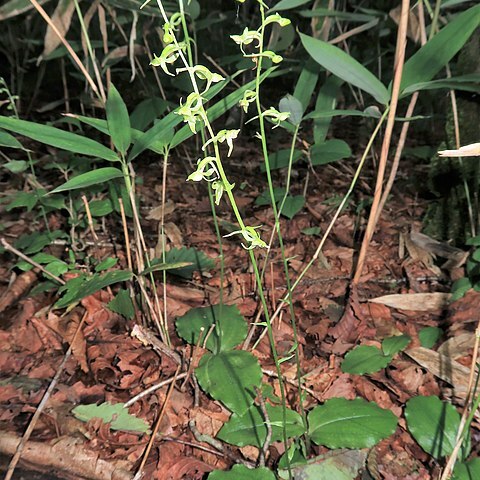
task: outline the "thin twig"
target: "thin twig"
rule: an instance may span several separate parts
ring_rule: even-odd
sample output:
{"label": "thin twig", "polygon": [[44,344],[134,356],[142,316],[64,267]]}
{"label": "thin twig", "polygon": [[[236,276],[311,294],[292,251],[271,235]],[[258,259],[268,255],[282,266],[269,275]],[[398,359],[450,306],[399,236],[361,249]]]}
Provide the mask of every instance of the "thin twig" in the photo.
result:
{"label": "thin twig", "polygon": [[272,436],[272,428],[266,406],[261,390],[258,388],[256,388],[258,398],[259,398],[260,409],[264,417],[264,423],[266,427],[266,435],[261,451],[259,458],[259,466],[264,468]]}
{"label": "thin twig", "polygon": [[16,255],[23,260],[29,263],[41,271],[48,276],[62,285],[66,285],[66,282],[57,276],[53,274],[47,270],[41,265],[24,254],[8,243],[4,238],[0,238],[0,242],[3,247],[8,251]]}
{"label": "thin twig", "polygon": [[69,347],[55,375],[46,391],[33,416],[22,438],[17,447],[17,449],[8,467],[7,473],[4,480],[11,480],[15,469],[22,454],[22,452],[32,433],[40,416],[44,409],[53,391],[56,386],[66,364],[71,355],[73,346],[87,316],[87,311],[83,316],[70,343]]}

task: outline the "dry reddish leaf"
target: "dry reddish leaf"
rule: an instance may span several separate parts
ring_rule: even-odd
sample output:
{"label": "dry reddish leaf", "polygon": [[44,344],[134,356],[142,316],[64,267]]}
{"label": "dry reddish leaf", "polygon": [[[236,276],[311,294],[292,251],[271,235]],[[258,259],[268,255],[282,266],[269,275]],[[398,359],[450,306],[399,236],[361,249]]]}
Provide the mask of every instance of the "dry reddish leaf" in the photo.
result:
{"label": "dry reddish leaf", "polygon": [[22,297],[31,287],[33,283],[37,280],[37,274],[32,270],[31,270],[18,275],[12,285],[3,294],[0,298],[0,313],[4,311],[12,305]]}

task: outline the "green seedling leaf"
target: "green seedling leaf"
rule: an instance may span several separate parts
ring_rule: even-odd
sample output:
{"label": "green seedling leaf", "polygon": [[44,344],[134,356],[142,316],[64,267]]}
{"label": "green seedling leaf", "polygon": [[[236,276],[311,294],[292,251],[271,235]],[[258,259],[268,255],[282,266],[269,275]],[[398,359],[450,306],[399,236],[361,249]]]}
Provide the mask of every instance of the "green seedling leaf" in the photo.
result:
{"label": "green seedling leaf", "polygon": [[352,154],[351,149],[345,141],[337,139],[328,140],[320,144],[313,145],[310,150],[310,156],[312,165],[322,165],[337,161],[351,156]]}
{"label": "green seedling leaf", "polygon": [[452,480],[475,480],[480,478],[480,458],[475,458],[465,463],[457,463],[453,472]]}
{"label": "green seedling leaf", "polygon": [[65,150],[75,153],[96,157],[110,161],[119,161],[117,154],[101,144],[95,141],[85,137],[47,125],[43,125],[10,117],[0,116],[0,128],[2,128],[30,138],[44,144]]}
{"label": "green seedling leaf", "polygon": [[382,341],[382,348],[384,355],[392,357],[396,354],[404,349],[410,343],[411,339],[408,335],[398,335],[400,336],[395,336],[387,338]]}
{"label": "green seedling leaf", "polygon": [[312,58],[323,67],[346,82],[361,89],[370,94],[380,103],[386,105],[389,103],[390,95],[386,87],[369,71],[352,57],[339,48],[315,38],[300,33],[301,40],[304,47]]}
{"label": "green seedling leaf", "polygon": [[13,173],[21,173],[27,170],[28,166],[27,162],[23,160],[12,160],[2,165],[4,166],[3,167]]}
{"label": "green seedling leaf", "polygon": [[383,409],[373,402],[368,402],[362,399],[347,400],[342,398],[334,398],[326,401],[324,405],[315,407],[308,415],[309,435],[316,444],[326,446],[333,449],[338,448],[370,448],[383,439],[393,434],[397,424],[397,419],[391,411]]}
{"label": "green seedling leaf", "polygon": [[425,348],[431,349],[436,343],[442,335],[443,333],[442,329],[435,327],[425,327],[420,330],[418,334],[421,346]]}
{"label": "green seedling leaf", "polygon": [[36,232],[34,233],[21,236],[14,244],[15,248],[19,249],[26,255],[31,255],[37,253],[47,246],[51,244],[55,240],[61,238],[67,238],[67,236],[64,232],[58,231],[52,232],[44,232],[40,233]]}
{"label": "green seedling leaf", "polygon": [[118,430],[142,433],[149,433],[149,426],[145,421],[134,416],[128,413],[128,409],[125,408],[123,403],[111,404],[107,402],[99,405],[96,404],[80,405],[74,408],[72,412],[75,417],[80,420],[86,422],[94,418],[99,418],[105,423],[110,423],[111,428],[114,430]]}
{"label": "green seedling leaf", "polygon": [[430,81],[459,51],[464,45],[475,30],[480,24],[480,3],[461,13],[453,20],[441,30],[409,59],[405,62],[400,90],[404,92],[407,87],[424,82]]}
{"label": "green seedling leaf", "polygon": [[215,305],[213,306],[195,308],[190,310],[176,321],[177,332],[184,340],[192,345],[197,345],[201,336],[200,344],[203,345],[203,341],[213,325],[217,325],[211,332],[205,345],[206,348],[215,353],[231,350],[241,343],[247,336],[248,326],[236,305]]}
{"label": "green seedling leaf", "polygon": [[109,214],[113,211],[113,207],[112,202],[109,198],[104,200],[94,200],[89,203],[89,207],[92,217],[101,217],[105,216]]}
{"label": "green seedling leaf", "polygon": [[135,308],[132,299],[128,290],[120,289],[114,299],[107,304],[108,308],[112,311],[124,317],[129,320],[133,319],[135,315]]}
{"label": "green seedling leaf", "polygon": [[289,112],[291,116],[286,120],[291,123],[295,126],[299,126],[302,120],[304,108],[300,100],[289,94],[288,94],[280,100],[279,105],[279,112]]}
{"label": "green seedling leaf", "polygon": [[354,349],[347,353],[341,366],[342,371],[346,373],[357,374],[362,375],[376,372],[386,367],[392,361],[392,356],[386,355],[378,348],[374,346],[367,346],[363,345],[354,348]]}
{"label": "green seedling leaf", "polygon": [[466,245],[473,246],[480,246],[480,235],[478,236],[477,236],[470,238],[466,241]]}
{"label": "green seedling leaf", "polygon": [[[418,443],[425,451],[438,460],[451,454],[456,442],[456,437],[460,423],[460,416],[454,406],[449,403],[441,401],[437,396],[418,396],[409,400],[406,405],[405,414],[409,431]],[[463,447],[461,455],[463,459],[468,455],[469,447]]]}
{"label": "green seedling leaf", "polygon": [[[326,79],[324,84],[319,90],[315,106],[315,109],[313,113],[318,112],[329,112],[335,109],[337,102],[337,97],[340,87],[343,82],[339,77],[332,75]],[[313,123],[313,131],[314,143],[318,145],[325,143],[328,131],[331,123],[332,117],[326,118],[316,118]]]}
{"label": "green seedling leaf", "polygon": [[[288,167],[290,158],[291,149],[283,149],[276,152],[269,154],[269,162],[270,170],[273,170]],[[298,149],[294,149],[292,159],[292,164],[296,163],[297,161],[301,159],[303,155],[302,151]],[[263,162],[260,167],[262,171],[265,171],[265,165]],[[268,204],[270,203],[268,200]]]}
{"label": "green seedling leaf", "polygon": [[283,207],[280,214],[291,220],[296,214],[302,210],[305,204],[305,198],[302,194],[297,196],[290,196],[286,197]]}
{"label": "green seedling leaf", "polygon": [[118,262],[118,258],[109,257],[97,264],[94,271],[98,273],[102,271],[107,270],[115,266]]}
{"label": "green seedling leaf", "polygon": [[20,142],[12,135],[2,130],[0,130],[0,145],[1,147],[5,147],[19,149],[24,149],[24,148]]}
{"label": "green seedling leaf", "polygon": [[243,465],[234,465],[230,471],[224,471],[216,470],[210,473],[207,480],[275,480],[275,476],[273,472],[266,467],[262,467],[251,469]]}
{"label": "green seedling leaf", "polygon": [[84,298],[97,292],[108,286],[118,283],[130,280],[133,276],[132,272],[118,270],[101,275],[99,274],[95,274],[90,277],[79,277],[71,279],[63,286],[59,289],[59,293],[64,293],[63,297],[55,303],[55,307],[60,309],[67,307],[72,304],[78,302]]}
{"label": "green seedling leaf", "polygon": [[106,103],[106,112],[108,127],[113,143],[119,152],[125,155],[130,145],[132,139],[130,125],[130,120],[127,108],[120,94],[113,84],[114,83],[110,83],[107,102]]}
{"label": "green seedling leaf", "polygon": [[81,174],[64,183],[50,192],[50,194],[58,193],[60,192],[78,189],[83,189],[94,185],[103,184],[113,179],[123,177],[123,174],[121,170],[113,167],[104,167]]}
{"label": "green seedling leaf", "polygon": [[26,208],[29,213],[33,209],[38,201],[38,197],[31,192],[25,192],[21,191],[14,194],[13,195],[11,200],[6,207],[6,211],[8,212],[16,208]]}
{"label": "green seedling leaf", "polygon": [[[336,450],[314,458],[302,465],[292,465],[292,475],[294,479],[311,480],[327,479],[338,480],[354,480],[358,477],[359,471],[365,467],[367,452],[364,450]],[[279,470],[278,474],[281,479],[289,480],[288,470]]]}
{"label": "green seedling leaf", "polygon": [[204,271],[211,270],[215,264],[213,260],[202,252],[194,248],[189,248],[183,247],[179,249],[174,248],[165,253],[165,264],[189,264],[189,266],[184,266],[180,268],[174,268],[170,270],[171,274],[182,277],[182,278],[191,279],[194,271]]}
{"label": "green seedling leaf", "polygon": [[[265,442],[267,431],[264,416],[260,407],[254,404],[249,410],[242,414],[233,414],[227,423],[225,423],[217,435],[219,439],[233,445],[242,447],[248,445],[255,446],[261,448]],[[272,441],[281,441],[283,438],[283,407],[266,404],[266,409],[272,429]],[[300,436],[305,433],[305,430],[301,416],[296,412],[290,409],[286,409],[286,429],[288,438]]]}
{"label": "green seedling leaf", "polygon": [[[271,205],[270,193],[267,189],[266,191],[262,192],[256,199],[255,201],[255,205],[260,206]],[[281,201],[285,195],[286,193],[286,189],[282,187],[274,187],[273,191],[275,202]]]}
{"label": "green seedling leaf", "polygon": [[228,408],[235,413],[240,415],[247,411],[252,405],[256,395],[255,391],[255,387],[260,387],[261,383],[262,373],[260,366],[256,358],[249,352],[238,350],[234,351],[224,351],[216,355],[210,354],[205,354],[201,359],[198,367],[196,368],[195,373],[199,383],[203,390],[211,395],[215,400],[219,400]]}
{"label": "green seedling leaf", "polygon": [[457,280],[453,283],[451,293],[452,291],[451,300],[452,302],[461,299],[466,293],[469,290],[474,286],[471,281],[468,277],[464,277]]}

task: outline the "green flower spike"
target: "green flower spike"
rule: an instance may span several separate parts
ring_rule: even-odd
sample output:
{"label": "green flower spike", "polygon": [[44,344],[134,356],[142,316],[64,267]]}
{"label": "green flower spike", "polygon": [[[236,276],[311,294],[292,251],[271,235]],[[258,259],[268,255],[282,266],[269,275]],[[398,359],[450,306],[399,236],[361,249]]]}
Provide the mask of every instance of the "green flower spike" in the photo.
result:
{"label": "green flower spike", "polygon": [[196,131],[196,122],[202,118],[203,106],[203,101],[201,95],[197,94],[196,92],[192,92],[187,98],[185,104],[182,104],[176,113],[179,115],[183,116],[184,122],[188,123],[191,130],[195,135]]}
{"label": "green flower spike", "polygon": [[261,35],[258,31],[254,30],[250,30],[246,27],[241,35],[231,35],[230,37],[234,42],[238,44],[243,52],[243,47],[250,44],[255,41],[256,41],[258,45],[261,41]]}
{"label": "green flower spike", "polygon": [[267,244],[262,240],[259,235],[256,231],[256,229],[261,227],[253,227],[247,226],[242,230],[238,230],[224,236],[224,237],[228,237],[232,236],[236,234],[241,234],[245,240],[250,244],[247,246],[242,243],[242,247],[247,250],[250,250],[257,247],[262,248],[269,248]]}
{"label": "green flower spike", "polygon": [[290,20],[280,16],[277,12],[276,14],[271,15],[266,18],[264,23],[264,27],[272,23],[276,23],[280,25],[280,27],[284,27],[290,24],[291,22]]}
{"label": "green flower spike", "polygon": [[225,79],[219,73],[213,73],[206,67],[202,65],[196,65],[196,66],[177,69],[177,74],[181,72],[187,71],[191,74],[195,74],[199,79],[207,81],[207,84],[203,92],[204,93],[208,91],[212,83],[217,83]]}
{"label": "green flower spike", "polygon": [[186,46],[183,42],[177,45],[173,44],[168,44],[164,49],[159,57],[155,55],[153,60],[151,60],[150,65],[157,67],[160,66],[165,73],[171,76],[175,76],[168,69],[168,65],[174,63],[178,59],[180,54],[180,50],[185,50]]}

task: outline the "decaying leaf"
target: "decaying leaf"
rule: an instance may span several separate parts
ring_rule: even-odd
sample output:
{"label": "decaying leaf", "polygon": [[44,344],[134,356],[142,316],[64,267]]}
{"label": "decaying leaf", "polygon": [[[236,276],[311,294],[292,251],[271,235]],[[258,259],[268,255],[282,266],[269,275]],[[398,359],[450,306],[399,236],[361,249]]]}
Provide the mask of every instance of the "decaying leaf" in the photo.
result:
{"label": "decaying leaf", "polygon": [[[51,18],[52,22],[56,27],[62,36],[65,36],[70,27],[73,13],[75,10],[75,4],[73,0],[59,0],[59,1]],[[41,56],[43,58],[51,53],[60,45],[61,41],[58,35],[53,30],[50,24],[47,29],[44,41],[44,49]]]}
{"label": "decaying leaf", "polygon": [[480,143],[476,143],[467,145],[454,150],[446,150],[438,152],[439,156],[444,157],[463,157],[480,156]]}
{"label": "decaying leaf", "polygon": [[397,294],[387,295],[368,300],[371,302],[385,305],[389,307],[402,310],[421,311],[431,311],[445,308],[448,304],[451,295],[449,293],[435,292],[433,293],[425,293]]}

